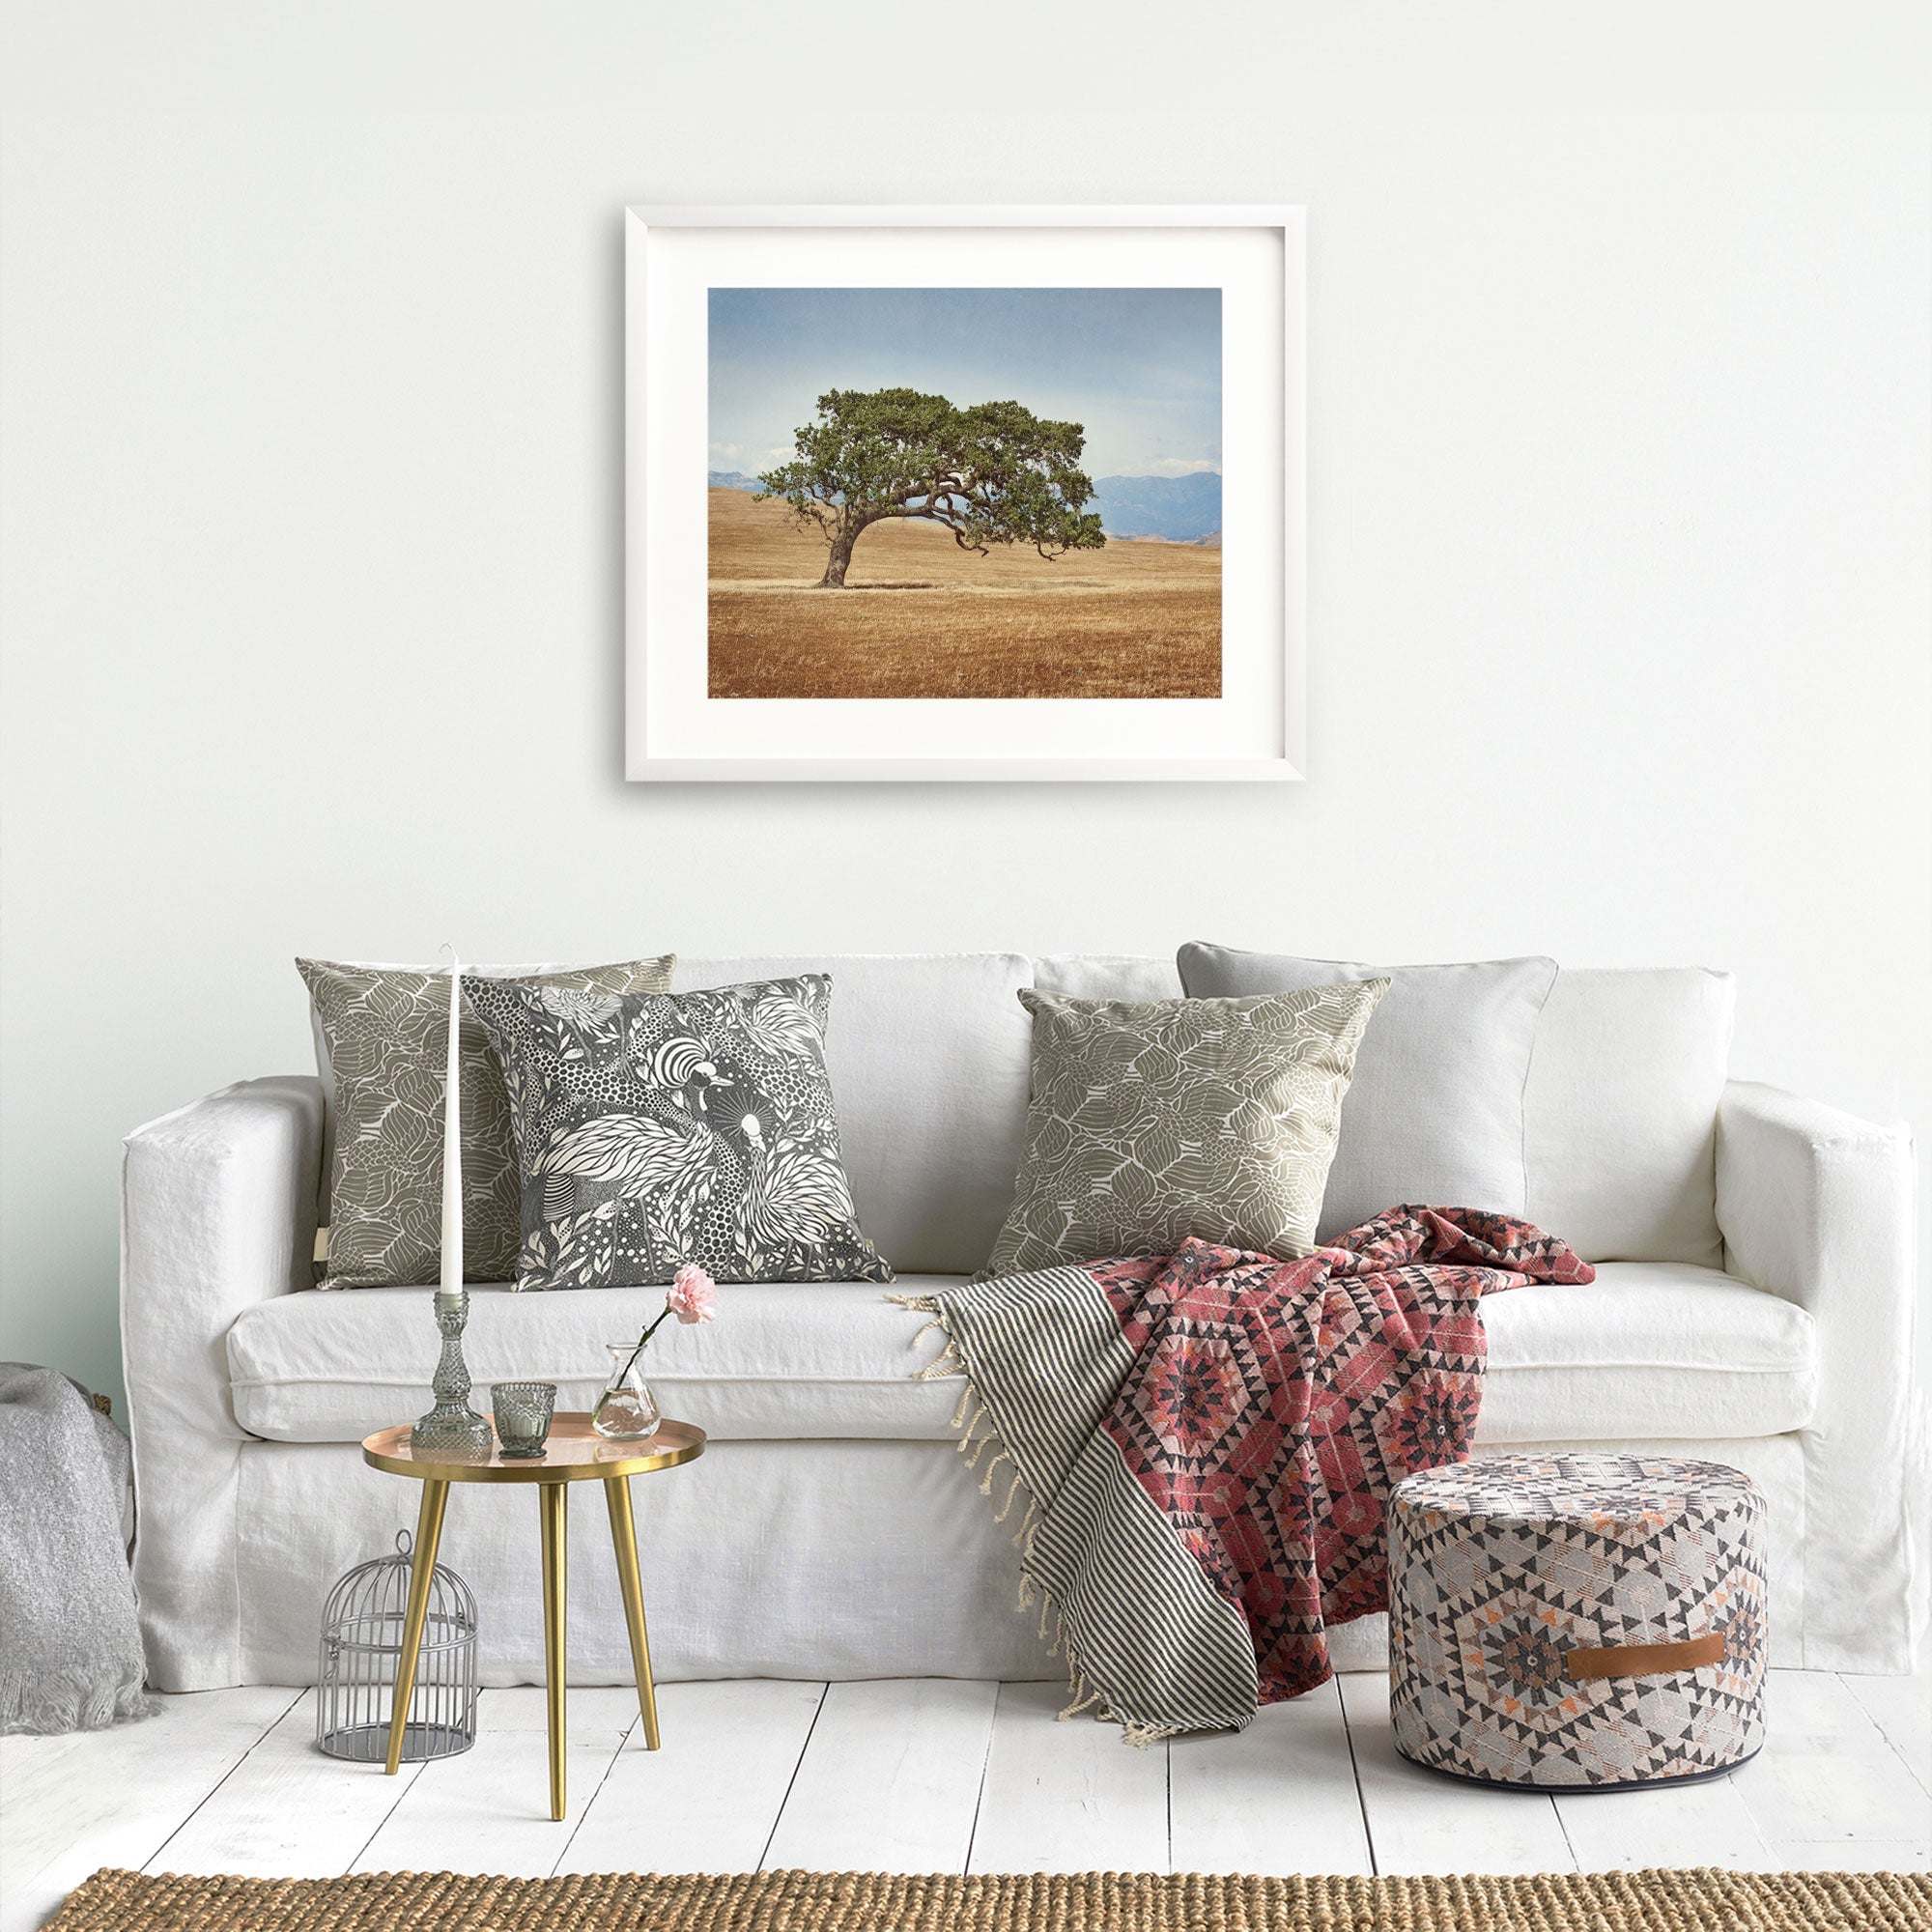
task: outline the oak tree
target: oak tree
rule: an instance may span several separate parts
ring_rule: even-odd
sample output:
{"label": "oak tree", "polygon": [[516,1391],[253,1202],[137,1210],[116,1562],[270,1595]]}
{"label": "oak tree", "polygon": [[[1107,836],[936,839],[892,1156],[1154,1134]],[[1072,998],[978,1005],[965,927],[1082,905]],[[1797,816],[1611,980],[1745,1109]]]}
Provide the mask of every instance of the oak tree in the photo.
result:
{"label": "oak tree", "polygon": [[800,522],[816,527],[830,546],[820,587],[842,588],[857,539],[874,523],[897,519],[932,521],[950,529],[958,547],[984,555],[994,544],[1031,543],[1048,561],[1069,551],[1101,548],[1105,541],[1098,515],[1085,510],[1094,484],[1078,466],[1084,447],[1084,425],[1041,419],[1017,402],[1002,401],[958,408],[944,397],[903,387],[867,391],[831,390],[817,398],[815,418],[796,431],[794,459],[758,475],[758,500],[782,499]]}

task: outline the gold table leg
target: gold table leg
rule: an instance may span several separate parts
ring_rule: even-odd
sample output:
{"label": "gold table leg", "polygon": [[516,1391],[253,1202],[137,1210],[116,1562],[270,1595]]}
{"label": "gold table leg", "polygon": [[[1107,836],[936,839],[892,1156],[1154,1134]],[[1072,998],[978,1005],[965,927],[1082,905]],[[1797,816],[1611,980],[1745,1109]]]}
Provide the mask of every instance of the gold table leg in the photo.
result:
{"label": "gold table leg", "polygon": [[551,1817],[562,1821],[566,1811],[566,1719],[567,1521],[567,1484],[558,1482],[538,1484],[541,1525]]}
{"label": "gold table leg", "polygon": [[387,1776],[398,1774],[412,1700],[448,1490],[446,1481],[425,1480],[423,1486],[416,1534],[412,1549],[410,1592],[393,1690],[393,1702],[385,1768]]}
{"label": "gold table leg", "polygon": [[655,1751],[660,1747],[660,1734],[631,1499],[627,1477],[605,1478],[604,1487],[624,1606],[646,1749]]}

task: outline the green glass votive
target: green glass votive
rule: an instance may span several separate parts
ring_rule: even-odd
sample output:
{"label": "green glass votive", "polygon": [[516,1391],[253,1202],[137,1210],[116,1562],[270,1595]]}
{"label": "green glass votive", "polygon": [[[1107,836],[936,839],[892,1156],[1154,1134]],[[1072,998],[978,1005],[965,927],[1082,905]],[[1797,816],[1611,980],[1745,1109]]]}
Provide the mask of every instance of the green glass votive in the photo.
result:
{"label": "green glass votive", "polygon": [[492,1384],[492,1404],[500,1455],[507,1459],[534,1459],[543,1456],[552,1422],[556,1392],[554,1382],[519,1381]]}

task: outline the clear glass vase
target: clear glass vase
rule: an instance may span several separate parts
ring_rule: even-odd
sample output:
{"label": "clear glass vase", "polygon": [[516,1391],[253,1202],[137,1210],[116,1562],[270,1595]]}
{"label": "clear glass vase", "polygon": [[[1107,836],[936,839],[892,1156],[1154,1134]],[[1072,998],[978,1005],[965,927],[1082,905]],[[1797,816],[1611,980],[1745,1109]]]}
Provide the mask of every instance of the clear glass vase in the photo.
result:
{"label": "clear glass vase", "polygon": [[614,1439],[644,1438],[657,1432],[662,1414],[641,1373],[642,1352],[634,1342],[607,1346],[611,1358],[611,1375],[592,1413],[593,1428],[600,1435]]}

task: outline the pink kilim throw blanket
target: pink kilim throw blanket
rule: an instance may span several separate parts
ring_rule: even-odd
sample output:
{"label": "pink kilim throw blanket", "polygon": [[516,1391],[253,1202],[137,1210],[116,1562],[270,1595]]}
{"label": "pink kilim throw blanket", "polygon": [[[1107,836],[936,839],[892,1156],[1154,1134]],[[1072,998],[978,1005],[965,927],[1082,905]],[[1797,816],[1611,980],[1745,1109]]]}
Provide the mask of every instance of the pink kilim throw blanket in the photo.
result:
{"label": "pink kilim throw blanket", "polygon": [[1595,1272],[1564,1243],[1520,1221],[1471,1210],[1405,1207],[1389,1210],[1307,1258],[1291,1263],[1190,1240],[1171,1256],[1041,1268],[903,1302],[933,1316],[947,1343],[926,1378],[964,1374],[960,1450],[986,1469],[980,1486],[1005,1520],[1021,1503],[1022,1607],[1040,1602],[1041,1629],[1065,1649],[1077,1709],[1096,1708],[1140,1743],[1189,1730],[1243,1728],[1260,1706],[1305,1692],[1330,1677],[1326,1629],[1386,1606],[1385,1500],[1404,1475],[1466,1458],[1476,1423],[1487,1347],[1478,1306],[1483,1295],[1536,1282],[1588,1283]]}

